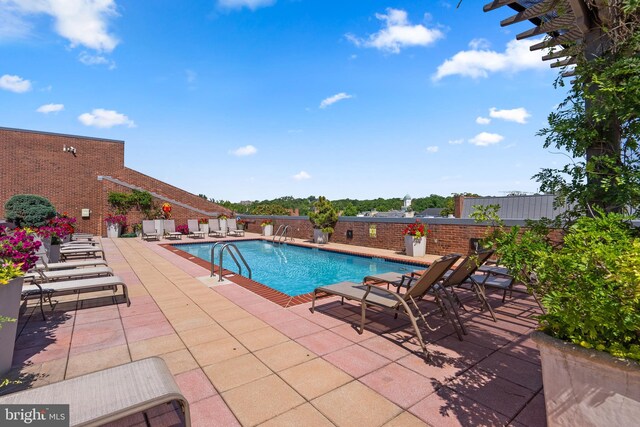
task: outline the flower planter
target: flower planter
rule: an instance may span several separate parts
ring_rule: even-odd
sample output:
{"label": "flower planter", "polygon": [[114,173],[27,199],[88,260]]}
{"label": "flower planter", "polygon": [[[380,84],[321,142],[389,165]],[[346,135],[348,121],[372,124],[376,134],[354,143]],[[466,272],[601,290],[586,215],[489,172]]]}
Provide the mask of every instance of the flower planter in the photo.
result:
{"label": "flower planter", "polygon": [[209,225],[207,224],[199,224],[199,227],[200,231],[204,232],[206,236],[209,232]]}
{"label": "flower planter", "polygon": [[10,370],[12,363],[17,328],[17,320],[19,314],[21,293],[24,277],[13,278],[7,285],[0,285],[0,315],[6,317],[16,320],[13,322],[2,323],[0,330],[0,378]]}
{"label": "flower planter", "polygon": [[313,237],[314,243],[323,244],[327,244],[329,240],[329,233],[324,232],[320,229],[314,229],[314,235]]}
{"label": "flower planter", "polygon": [[60,261],[60,253],[61,245],[59,244],[51,244],[48,253],[49,262],[54,263],[56,263]]}
{"label": "flower planter", "polygon": [[120,224],[112,223],[108,224],[107,225],[107,237],[110,238],[118,238],[120,234],[121,228]]}
{"label": "flower planter", "polygon": [[548,426],[600,426],[609,425],[618,426],[637,425],[640,412],[640,364],[632,361],[616,358],[605,352],[588,349],[551,337],[541,332],[533,332],[532,337],[540,350],[547,420]]}
{"label": "flower planter", "polygon": [[273,234],[273,225],[271,224],[267,225],[266,224],[263,228],[263,235],[267,237],[272,236]]}
{"label": "flower planter", "polygon": [[220,228],[221,232],[226,236],[226,235],[228,231],[227,220],[225,219],[221,219],[219,220]]}
{"label": "flower planter", "polygon": [[426,252],[426,237],[422,237],[416,240],[413,235],[405,235],[405,251],[406,255],[414,257],[420,257],[425,256]]}
{"label": "flower planter", "polygon": [[164,219],[155,219],[154,222],[154,226],[155,230],[159,233],[160,237],[164,235]]}
{"label": "flower planter", "polygon": [[51,237],[43,237],[41,238],[42,244],[47,253],[49,253],[51,248]]}

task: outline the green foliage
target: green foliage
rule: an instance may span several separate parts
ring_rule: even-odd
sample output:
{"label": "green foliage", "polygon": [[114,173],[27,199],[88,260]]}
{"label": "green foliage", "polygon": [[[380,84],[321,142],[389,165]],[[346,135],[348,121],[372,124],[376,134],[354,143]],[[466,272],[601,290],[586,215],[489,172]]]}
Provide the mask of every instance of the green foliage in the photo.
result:
{"label": "green foliage", "polygon": [[42,196],[26,194],[13,195],[5,204],[5,214],[8,221],[12,222],[19,227],[41,227],[47,225],[48,221],[56,216],[56,210],[49,200]]}
{"label": "green foliage", "polygon": [[337,211],[330,201],[323,196],[320,196],[314,204],[314,210],[309,213],[309,219],[312,224],[314,229],[320,229],[326,233],[333,233],[334,227],[338,220],[338,216]]}
{"label": "green foliage", "polygon": [[132,209],[131,204],[128,193],[116,192],[109,192],[108,194],[107,201],[112,208],[114,209],[116,214],[121,215],[125,215]]}
{"label": "green foliage", "polygon": [[257,215],[289,215],[289,210],[280,205],[274,204],[260,204],[253,209],[252,214]]}
{"label": "green foliage", "polygon": [[[640,153],[638,149],[640,134],[640,122],[638,115],[640,104],[640,40],[638,2],[634,0],[622,1],[627,14],[619,16],[623,25],[604,30],[610,40],[610,48],[598,58],[588,58],[584,55],[578,55],[579,61],[567,96],[555,112],[548,116],[548,126],[538,133],[545,138],[544,148],[553,147],[569,154],[573,158],[570,163],[559,169],[545,168],[533,177],[541,184],[541,191],[558,195],[558,204],[566,202],[577,204],[572,218],[585,213],[593,216],[593,209],[597,208],[606,211],[634,213],[640,206]],[[556,86],[565,86],[561,76],[556,82]]]}
{"label": "green foliage", "polygon": [[135,209],[143,213],[144,219],[154,219],[158,213],[158,208],[155,204],[152,195],[146,191],[132,190],[132,193],[109,192],[107,199],[110,206],[114,209],[116,214],[121,215],[125,215],[133,209]]}
{"label": "green foliage", "polygon": [[518,227],[507,228],[495,217],[496,205],[475,211],[473,216],[478,220],[491,222],[484,245],[496,247],[500,260],[519,280],[529,284],[530,288],[540,297],[547,312],[539,317],[541,329],[554,337],[586,347],[608,352],[615,356],[640,360],[640,234],[622,215],[597,211],[593,217],[582,217],[567,229],[562,243],[556,245],[548,237],[550,225],[558,226],[547,221],[530,223],[526,229]]}

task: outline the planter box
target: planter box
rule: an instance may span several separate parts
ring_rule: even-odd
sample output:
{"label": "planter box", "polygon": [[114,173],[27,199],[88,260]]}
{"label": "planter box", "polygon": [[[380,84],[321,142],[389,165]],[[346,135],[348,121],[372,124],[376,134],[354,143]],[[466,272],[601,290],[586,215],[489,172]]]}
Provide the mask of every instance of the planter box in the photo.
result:
{"label": "planter box", "polygon": [[17,329],[17,320],[19,313],[20,305],[20,299],[24,277],[13,278],[7,285],[0,285],[0,315],[6,317],[16,320],[13,322],[2,323],[0,330],[0,379],[11,369]]}
{"label": "planter box", "polygon": [[55,263],[60,262],[60,255],[61,245],[59,244],[50,244],[50,249],[48,253],[49,262],[51,263]]}
{"label": "planter box", "polygon": [[226,236],[228,229],[227,220],[225,219],[221,219],[219,220],[220,228],[221,232]]}
{"label": "planter box", "polygon": [[314,229],[314,235],[313,237],[314,243],[323,244],[327,244],[329,241],[329,233],[325,233],[320,229]]}
{"label": "planter box", "polygon": [[273,234],[273,225],[271,224],[263,227],[263,235],[267,237],[272,236]]}
{"label": "planter box", "polygon": [[414,236],[406,235],[405,238],[405,251],[406,255],[414,257],[420,257],[425,256],[426,252],[426,237],[422,237],[419,239],[414,239]]}
{"label": "planter box", "polygon": [[533,332],[532,338],[540,349],[547,421],[549,426],[626,426],[637,425],[640,412],[640,364],[629,360],[615,358],[608,353],[584,348],[549,336],[541,332]]}
{"label": "planter box", "polygon": [[209,232],[209,227],[208,223],[206,224],[199,224],[199,227],[200,231],[204,232],[206,236]]}
{"label": "planter box", "polygon": [[110,238],[118,238],[120,234],[121,228],[120,224],[110,223],[112,224],[107,224],[107,237]]}
{"label": "planter box", "polygon": [[157,232],[162,236],[164,235],[164,219],[155,219],[154,222],[154,227]]}

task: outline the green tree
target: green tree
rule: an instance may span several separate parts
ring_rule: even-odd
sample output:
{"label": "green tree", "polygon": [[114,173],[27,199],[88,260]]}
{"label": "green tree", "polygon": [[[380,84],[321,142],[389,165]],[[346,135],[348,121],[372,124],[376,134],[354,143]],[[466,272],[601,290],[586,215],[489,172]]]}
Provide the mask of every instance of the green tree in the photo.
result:
{"label": "green tree", "polygon": [[290,211],[286,208],[277,204],[269,203],[271,204],[259,204],[252,210],[252,214],[257,215],[289,215]]}
{"label": "green tree", "polygon": [[332,203],[323,196],[320,196],[314,204],[314,210],[309,215],[309,219],[312,224],[314,229],[320,229],[326,233],[333,233],[334,227],[338,220],[338,213]]}

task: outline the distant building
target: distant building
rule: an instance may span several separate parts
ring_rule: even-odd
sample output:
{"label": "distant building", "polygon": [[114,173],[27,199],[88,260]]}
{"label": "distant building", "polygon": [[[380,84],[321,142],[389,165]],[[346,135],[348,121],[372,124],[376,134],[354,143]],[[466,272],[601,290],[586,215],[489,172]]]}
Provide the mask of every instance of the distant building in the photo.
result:
{"label": "distant building", "polygon": [[456,217],[463,218],[470,218],[476,206],[499,205],[498,216],[503,219],[528,219],[535,220],[543,218],[548,218],[552,219],[572,208],[572,206],[568,205],[558,207],[554,207],[555,195],[515,195],[517,196],[493,197],[467,197],[457,196],[454,204],[456,208]]}
{"label": "distant building", "polygon": [[417,217],[440,217],[442,216],[442,212],[444,208],[428,208],[416,214]]}

